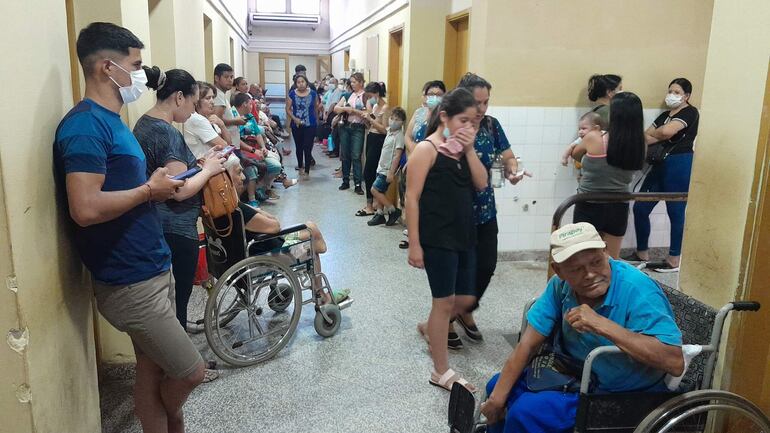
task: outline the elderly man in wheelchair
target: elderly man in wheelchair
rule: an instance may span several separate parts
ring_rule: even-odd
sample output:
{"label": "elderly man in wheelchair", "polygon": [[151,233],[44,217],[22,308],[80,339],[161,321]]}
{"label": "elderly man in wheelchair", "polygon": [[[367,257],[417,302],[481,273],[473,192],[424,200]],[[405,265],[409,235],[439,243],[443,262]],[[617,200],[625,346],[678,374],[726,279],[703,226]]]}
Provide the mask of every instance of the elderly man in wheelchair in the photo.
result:
{"label": "elderly man in wheelchair", "polygon": [[545,291],[526,314],[529,325],[523,332],[519,343],[507,360],[501,372],[493,377],[487,386],[488,400],[481,405],[481,413],[487,418],[488,432],[571,432],[574,428],[578,401],[582,363],[593,349],[601,346],[616,345],[625,355],[595,359],[592,371],[596,375],[591,382],[598,392],[606,393],[636,391],[653,392],[666,392],[665,376],[681,376],[685,369],[682,348],[682,335],[676,324],[672,308],[660,287],[644,273],[623,262],[610,259],[605,250],[605,244],[593,226],[586,223],[566,225],[551,235],[551,250],[556,277],[551,279]]}
{"label": "elderly man in wheelchair", "polygon": [[[314,324],[317,333],[323,337],[333,336],[341,324],[341,311],[351,303],[347,291],[333,292],[321,268],[320,254],[327,252],[327,245],[317,225],[311,221],[295,226],[283,228],[277,217],[239,201],[238,207],[231,215],[218,218],[205,226],[207,245],[208,271],[213,280],[205,307],[204,327],[209,345],[220,358],[235,366],[249,366],[266,360],[276,355],[290,340],[298,324],[303,304],[314,304],[316,312]],[[244,191],[244,177],[240,163],[236,158],[230,158],[224,165],[239,195]],[[303,291],[310,291],[309,300],[303,297]]]}

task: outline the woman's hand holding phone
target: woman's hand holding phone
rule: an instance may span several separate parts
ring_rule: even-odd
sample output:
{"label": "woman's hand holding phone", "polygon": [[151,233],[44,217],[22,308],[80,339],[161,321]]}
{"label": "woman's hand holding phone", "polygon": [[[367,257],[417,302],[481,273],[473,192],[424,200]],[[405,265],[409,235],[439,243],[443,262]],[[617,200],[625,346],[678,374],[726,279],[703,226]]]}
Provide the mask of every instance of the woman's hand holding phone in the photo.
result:
{"label": "woman's hand holding phone", "polygon": [[223,165],[227,158],[218,152],[209,152],[204,158],[201,164],[202,171],[205,171],[209,177],[222,172],[225,170]]}

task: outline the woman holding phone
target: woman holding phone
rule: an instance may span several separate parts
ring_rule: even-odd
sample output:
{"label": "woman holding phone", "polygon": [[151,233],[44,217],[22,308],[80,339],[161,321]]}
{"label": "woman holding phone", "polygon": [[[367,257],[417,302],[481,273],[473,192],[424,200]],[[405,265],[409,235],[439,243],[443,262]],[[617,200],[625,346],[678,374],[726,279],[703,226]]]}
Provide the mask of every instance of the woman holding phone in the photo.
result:
{"label": "woman holding phone", "polygon": [[[144,70],[148,79],[147,87],[156,91],[157,103],[137,121],[133,131],[145,154],[148,174],[160,167],[166,167],[170,176],[175,176],[199,166],[199,162],[185,142],[183,135],[171,123],[185,123],[194,111],[199,98],[199,85],[189,73],[180,69],[172,69],[164,73],[157,67],[150,68],[145,66]],[[192,290],[195,271],[197,265],[199,244],[197,222],[202,202],[200,191],[212,176],[224,172],[225,157],[215,150],[210,150],[204,156],[200,165],[201,170],[186,180],[184,185],[178,189],[171,199],[157,205],[165,239],[170,248],[172,256],[172,269],[175,282],[175,295],[176,315],[182,327],[186,329],[187,321],[187,307]],[[213,380],[212,372],[207,370],[205,381]]]}

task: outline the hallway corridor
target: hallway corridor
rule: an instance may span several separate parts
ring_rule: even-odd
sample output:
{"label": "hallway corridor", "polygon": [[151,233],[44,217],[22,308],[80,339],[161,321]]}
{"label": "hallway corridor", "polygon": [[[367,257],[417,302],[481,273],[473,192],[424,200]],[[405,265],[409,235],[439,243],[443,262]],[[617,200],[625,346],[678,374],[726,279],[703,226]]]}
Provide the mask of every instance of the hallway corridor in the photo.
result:
{"label": "hallway corridor", "polygon": [[[318,223],[329,245],[329,252],[322,256],[323,268],[334,288],[349,287],[355,303],[344,312],[340,332],[325,341],[314,332],[312,306],[306,306],[293,339],[275,358],[255,367],[235,369],[218,360],[221,378],[195,389],[185,409],[188,433],[309,432],[308,426],[315,426],[314,432],[333,433],[371,432],[445,432],[448,393],[428,384],[431,364],[426,346],[416,331],[416,324],[428,316],[431,295],[424,272],[407,266],[405,250],[398,249],[404,227],[367,227],[365,219],[352,214],[363,205],[364,199],[350,191],[337,191],[338,180],[330,176],[339,160],[326,158],[317,147],[314,151],[318,163],[310,180],[288,190],[277,189],[281,199],[264,205],[264,209],[278,216],[284,225],[310,220]],[[450,364],[470,381],[481,387],[501,366],[511,347],[504,339],[518,329],[523,304],[545,285],[545,265],[540,263],[501,262],[478,316],[479,325],[487,341],[477,345],[464,340],[465,350],[450,353]],[[114,378],[101,380],[103,433],[141,432],[132,413],[131,381]],[[193,334],[193,340],[207,359],[218,359],[207,347],[205,334]],[[287,160],[287,167],[294,167],[293,153]]]}

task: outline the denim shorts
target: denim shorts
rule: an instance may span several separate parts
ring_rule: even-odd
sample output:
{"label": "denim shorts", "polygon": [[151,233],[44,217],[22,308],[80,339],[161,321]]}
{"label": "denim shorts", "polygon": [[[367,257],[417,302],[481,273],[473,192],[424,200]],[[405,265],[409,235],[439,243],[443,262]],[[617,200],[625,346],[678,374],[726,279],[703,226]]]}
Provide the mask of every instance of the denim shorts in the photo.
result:
{"label": "denim shorts", "polygon": [[424,264],[433,298],[442,298],[457,295],[476,295],[475,284],[476,260],[475,248],[467,251],[455,251],[439,248],[424,246],[423,251]]}
{"label": "denim shorts", "polygon": [[386,175],[381,174],[377,174],[376,178],[372,186],[373,188],[381,193],[385,194],[388,190],[390,184],[387,182],[387,178]]}

